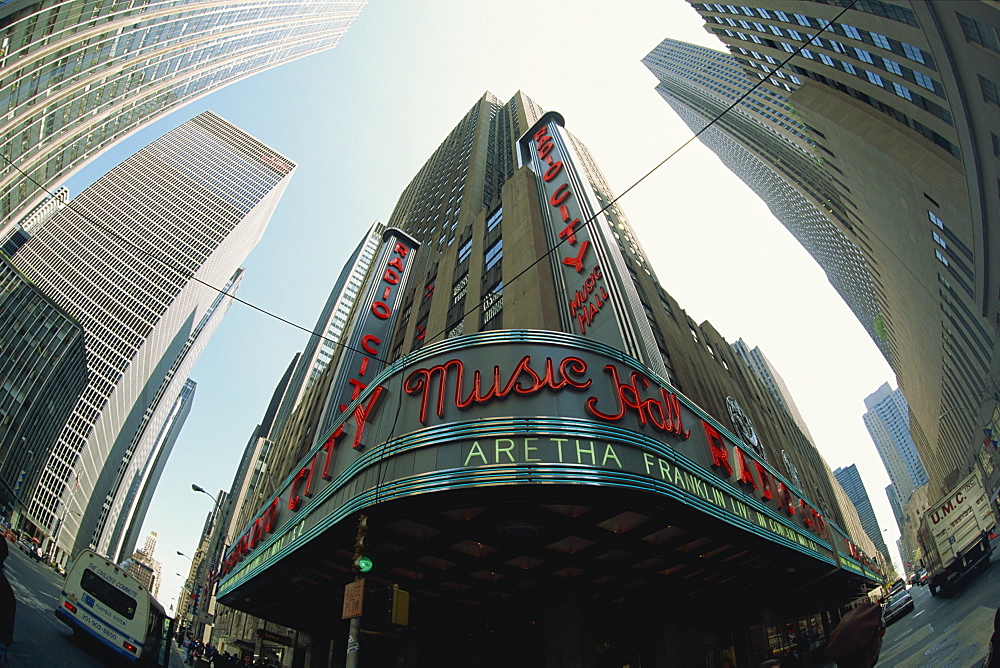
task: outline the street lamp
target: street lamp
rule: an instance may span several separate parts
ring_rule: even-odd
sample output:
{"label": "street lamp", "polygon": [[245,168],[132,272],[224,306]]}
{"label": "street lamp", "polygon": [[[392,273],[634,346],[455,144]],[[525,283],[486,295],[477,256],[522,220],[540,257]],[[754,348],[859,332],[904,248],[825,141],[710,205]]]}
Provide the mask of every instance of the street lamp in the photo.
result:
{"label": "street lamp", "polygon": [[193,561],[192,557],[191,557],[180,551],[177,551],[176,554],[184,557],[189,559]]}
{"label": "street lamp", "polygon": [[196,484],[192,484],[191,487],[193,491],[205,494],[212,498],[214,502],[218,505],[218,501],[215,496],[214,496],[201,487]]}

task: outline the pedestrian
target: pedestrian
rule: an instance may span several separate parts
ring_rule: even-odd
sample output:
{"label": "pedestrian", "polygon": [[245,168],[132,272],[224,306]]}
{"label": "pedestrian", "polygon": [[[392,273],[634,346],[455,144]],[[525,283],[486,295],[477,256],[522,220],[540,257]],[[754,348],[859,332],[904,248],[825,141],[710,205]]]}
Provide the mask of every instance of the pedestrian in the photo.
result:
{"label": "pedestrian", "polygon": [[7,648],[13,641],[14,624],[16,609],[16,600],[12,589],[3,569],[4,563],[8,555],[9,551],[6,538],[0,538],[0,666],[7,666]]}
{"label": "pedestrian", "polygon": [[826,661],[832,661],[840,668],[872,668],[879,658],[885,629],[882,619],[882,607],[875,603],[862,603],[844,616],[831,634],[824,655]]}
{"label": "pedestrian", "polygon": [[982,668],[1000,668],[1000,608],[998,608],[995,614],[994,621],[994,630],[990,640],[987,657]]}

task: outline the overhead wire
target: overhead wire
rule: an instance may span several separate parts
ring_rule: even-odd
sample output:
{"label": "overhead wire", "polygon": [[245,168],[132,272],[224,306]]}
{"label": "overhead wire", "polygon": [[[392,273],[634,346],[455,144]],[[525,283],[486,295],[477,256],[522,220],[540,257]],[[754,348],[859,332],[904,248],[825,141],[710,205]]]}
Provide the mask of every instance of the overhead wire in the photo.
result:
{"label": "overhead wire", "polygon": [[[353,347],[339,340],[331,339],[323,333],[297,323],[276,313],[217,287],[197,277],[194,271],[178,266],[138,245],[96,220],[88,212],[77,210],[75,199],[67,202],[64,207],[105,232],[128,244],[138,251],[183,276],[268,317],[315,336],[338,347],[365,355],[387,364],[390,360]],[[601,208],[581,223],[581,227],[587,227],[600,215],[613,206],[716,123],[729,112],[739,105],[765,83],[766,77],[759,80],[658,163],[651,168],[619,194],[612,198]],[[774,72],[780,71],[784,66],[845,13],[853,7],[857,0],[852,1],[814,35],[809,36],[775,68]],[[569,240],[565,238],[559,241],[506,282],[504,286],[509,286],[553,253]],[[2,153],[0,153],[5,162],[49,196],[54,196],[51,191]],[[463,318],[479,310],[488,299],[484,298],[462,314]],[[433,340],[447,332],[447,327],[432,335],[428,340]]]}
{"label": "overhead wire", "polygon": [[[259,313],[316,337],[339,348],[361,354],[388,365],[392,360],[353,347],[341,340],[334,340],[322,332],[299,324],[272,311],[217,287],[199,278],[194,271],[187,269],[143,248],[97,220],[86,211],[79,210],[75,200],[70,200],[64,207],[106,233],[115,237],[173,271]],[[581,227],[587,227],[597,220],[598,216],[611,208],[715,124],[724,116],[741,104],[767,81],[769,77],[762,77],[687,139],[615,197],[609,199],[606,204],[581,223]],[[780,71],[818,36],[824,32],[856,4],[857,0],[852,0],[833,19],[820,28],[816,35],[810,35],[775,67],[774,74]],[[548,258],[569,240],[563,238],[505,282],[505,289],[517,281],[541,262]],[[53,197],[51,191],[2,153],[0,153],[5,162],[45,193]],[[492,296],[487,295],[461,315],[463,319],[481,309]],[[447,327],[426,338],[427,342],[437,339],[448,331]],[[379,469],[380,474],[382,462],[380,458]]]}

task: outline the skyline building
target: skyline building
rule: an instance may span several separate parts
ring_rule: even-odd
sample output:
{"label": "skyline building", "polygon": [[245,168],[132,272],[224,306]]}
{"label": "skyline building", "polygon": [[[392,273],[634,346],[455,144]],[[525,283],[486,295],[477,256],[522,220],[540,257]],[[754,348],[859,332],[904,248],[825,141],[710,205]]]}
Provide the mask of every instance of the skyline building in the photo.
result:
{"label": "skyline building", "polygon": [[874,392],[864,399],[864,403],[867,410],[863,416],[864,423],[877,449],[892,483],[893,491],[901,507],[906,505],[915,489],[929,482],[927,473],[909,431],[910,412],[903,393],[898,389],[892,390],[888,383],[884,383]]}
{"label": "skyline building", "polygon": [[[903,505],[897,495],[893,485],[891,484],[885,487],[885,491],[897,525],[901,533],[903,532],[904,518],[904,514]],[[904,561],[905,559],[905,554],[902,550],[899,554],[904,555]]]}
{"label": "skyline building", "polygon": [[123,563],[124,568],[138,580],[154,597],[158,597],[161,580],[162,564],[154,558],[158,535],[156,531],[151,531],[147,537],[142,548],[136,550],[130,558]]}
{"label": "skyline building", "polygon": [[300,355],[274,422],[273,431],[279,432],[292,411],[333,358],[361,286],[380,242],[385,226],[376,221],[358,245],[344,266],[331,291],[303,351]]}
{"label": "skyline building", "polygon": [[784,380],[757,345],[751,350],[741,337],[731,345],[737,355],[757,376],[774,397],[776,401],[788,411],[803,434],[812,441],[812,436]]}
{"label": "skyline building", "polygon": [[34,528],[24,512],[27,503],[33,496],[44,467],[56,444],[62,427],[87,384],[87,370],[83,328],[80,322],[56,304],[11,264],[4,253],[0,253],[0,508],[14,528],[35,535]]}
{"label": "skyline building", "polygon": [[[997,114],[1000,61],[996,32],[1000,10],[993,4],[973,1],[849,2],[756,0],[732,4],[689,2],[730,52],[711,57],[696,48],[667,44],[676,63],[685,53],[701,64],[659,79],[686,122],[704,125],[718,107],[734,99],[706,92],[724,78],[742,73],[726,92],[760,84],[754,94],[702,136],[736,174],[757,190],[753,178],[802,196],[794,219],[775,213],[823,269],[892,367],[911,410],[910,431],[927,470],[934,498],[944,493],[972,468],[976,457],[997,457],[995,452],[980,449],[976,433],[996,425],[1000,378],[996,350],[1000,279],[1000,253],[989,222],[1000,219],[1000,202],[991,194],[1000,175],[989,119]],[[982,468],[995,472],[986,482],[995,491],[1000,485],[994,462]],[[772,210],[779,208],[776,198],[761,194]],[[796,225],[807,217],[812,237]],[[725,134],[722,147],[710,143],[715,134]],[[713,67],[724,57],[725,76]]]}
{"label": "skyline building", "polygon": [[236,289],[243,270],[239,266],[260,238],[294,170],[294,163],[209,111],[185,123],[131,156],[80,194],[21,245],[11,262],[51,299],[82,323],[86,337],[88,384],[61,433],[28,506],[28,516],[49,542],[58,518],[62,519],[54,554],[60,562],[88,545],[123,559],[132,551],[120,538],[142,523],[133,510],[148,502],[150,475],[156,471],[158,455],[173,442],[163,437],[193,365],[228,304],[219,291]]}
{"label": "skyline building", "polygon": [[[212,540],[231,545],[221,562],[217,583],[216,639],[228,651],[254,641],[255,654],[294,665],[300,649],[276,640],[275,625],[295,630],[310,656],[326,656],[359,639],[362,652],[381,652],[364,632],[380,624],[378,611],[341,623],[345,586],[355,581],[354,559],[361,554],[375,563],[362,584],[373,595],[400,587],[414,604],[409,629],[381,660],[417,666],[561,665],[569,656],[577,665],[721,665],[725,660],[758,663],[790,643],[789,632],[818,633],[835,625],[842,606],[881,580],[868,534],[844,529],[862,524],[853,506],[839,504],[838,483],[789,413],[709,322],[696,323],[663,288],[593,157],[559,113],[547,112],[520,91],[505,102],[488,92],[466,112],[401,193],[352,309],[339,349],[273,439],[252,497],[235,499],[235,532]],[[808,596],[774,595],[801,586]],[[598,643],[585,640],[593,628],[602,628]]]}
{"label": "skyline building", "polygon": [[876,547],[891,564],[891,559],[886,545],[882,536],[882,531],[874,512],[864,484],[857,470],[856,465],[852,464],[845,467],[839,467],[832,472],[840,483],[857,512],[865,531]]}
{"label": "skyline building", "polygon": [[132,2],[105,0],[87,3],[80,0],[13,0],[0,6],[0,150],[0,236],[5,236],[15,219],[44,199],[47,193],[83,165],[124,138],[183,105],[237,81],[282,64],[335,47],[365,5],[367,0],[317,0],[262,4],[240,1],[221,4],[199,0]]}

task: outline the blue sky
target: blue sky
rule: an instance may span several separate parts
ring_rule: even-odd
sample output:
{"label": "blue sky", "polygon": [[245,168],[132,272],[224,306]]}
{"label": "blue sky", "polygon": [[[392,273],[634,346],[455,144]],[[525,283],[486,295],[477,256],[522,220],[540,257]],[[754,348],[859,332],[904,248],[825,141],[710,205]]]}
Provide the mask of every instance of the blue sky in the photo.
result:
{"label": "blue sky", "polygon": [[[387,221],[400,192],[466,111],[488,90],[505,100],[521,89],[544,108],[562,112],[569,129],[587,144],[615,192],[621,193],[690,137],[690,132],[654,91],[655,80],[639,60],[666,36],[721,49],[686,2],[671,0],[512,0],[488,6],[455,0],[372,0],[336,49],[272,70],[191,104],[102,156],[68,184],[73,194],[135,150],[206,108],[214,111],[297,162],[297,171],[263,238],[249,258],[240,298],[311,328],[346,257],[374,220]],[[870,340],[811,259],[751,192],[696,141],[620,201],[662,283],[696,321],[709,320],[730,342],[742,337],[751,347],[760,346],[785,379],[831,469],[857,462],[892,553],[898,533],[883,490],[889,481],[862,422],[863,398],[894,377]],[[244,447],[284,369],[308,339],[305,333],[238,304],[232,307],[192,374],[198,385],[193,409],[161,480],[142,532],[159,532],[158,558],[164,563],[160,599],[168,606],[176,597],[190,562],[174,552],[193,553],[212,500],[189,487],[194,482],[213,493],[229,487]]]}

